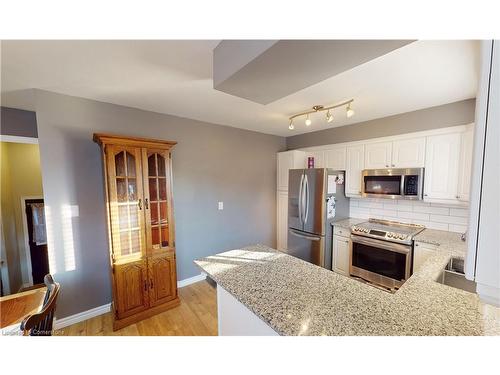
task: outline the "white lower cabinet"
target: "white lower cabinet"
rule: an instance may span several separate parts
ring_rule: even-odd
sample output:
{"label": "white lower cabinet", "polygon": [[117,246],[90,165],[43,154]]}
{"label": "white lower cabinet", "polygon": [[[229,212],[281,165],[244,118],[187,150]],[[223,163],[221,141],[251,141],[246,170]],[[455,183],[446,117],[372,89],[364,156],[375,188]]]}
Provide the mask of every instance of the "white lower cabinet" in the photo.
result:
{"label": "white lower cabinet", "polygon": [[468,202],[470,193],[471,173],[474,135],[472,126],[468,126],[467,130],[461,134],[460,168],[459,170],[458,185],[458,192],[457,199],[464,202]]}
{"label": "white lower cabinet", "polygon": [[278,191],[277,194],[277,249],[283,251],[287,250],[288,222],[287,224],[288,214],[288,193],[285,191]]}
{"label": "white lower cabinet", "polygon": [[346,276],[349,276],[349,238],[337,235],[333,235],[332,248],[332,269],[333,271]]}
{"label": "white lower cabinet", "polygon": [[414,248],[413,259],[413,273],[417,272],[426,260],[432,256],[436,251],[436,247],[433,245],[421,242],[415,242]]}

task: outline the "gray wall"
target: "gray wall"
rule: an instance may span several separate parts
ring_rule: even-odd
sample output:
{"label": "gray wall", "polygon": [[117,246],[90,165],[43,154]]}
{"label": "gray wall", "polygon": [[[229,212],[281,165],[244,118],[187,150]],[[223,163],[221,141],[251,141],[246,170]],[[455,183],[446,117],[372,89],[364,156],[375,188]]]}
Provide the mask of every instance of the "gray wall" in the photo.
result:
{"label": "gray wall", "polygon": [[346,126],[339,127],[293,136],[287,138],[287,150],[295,149],[305,147],[324,145],[388,136],[465,124],[474,122],[475,98],[466,100],[406,113],[368,121]]}
{"label": "gray wall", "polygon": [[[193,265],[193,259],[249,244],[262,243],[275,247],[276,183],[276,153],[285,149],[284,138],[99,102],[36,90],[36,106],[44,195],[49,211],[47,222],[53,229],[49,243],[56,280],[62,284],[61,299],[58,305],[58,317],[65,317],[110,302],[111,294],[102,171],[100,148],[91,140],[94,131],[178,141],[173,153],[174,196],[178,279],[185,279],[199,274],[199,270]],[[68,206],[79,206],[78,216],[70,217]],[[224,201],[224,211],[217,211],[217,201]]]}
{"label": "gray wall", "polygon": [[0,107],[0,135],[5,135],[31,137],[37,138],[37,128],[35,112],[5,107]]}

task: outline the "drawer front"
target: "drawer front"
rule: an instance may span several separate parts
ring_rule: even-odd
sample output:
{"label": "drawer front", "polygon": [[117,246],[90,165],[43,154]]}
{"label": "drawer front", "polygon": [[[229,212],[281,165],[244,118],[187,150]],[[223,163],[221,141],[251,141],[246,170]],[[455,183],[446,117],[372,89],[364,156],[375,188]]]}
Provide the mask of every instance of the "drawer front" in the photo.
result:
{"label": "drawer front", "polygon": [[334,226],[334,235],[336,235],[344,237],[349,237],[351,233],[350,229],[342,228],[344,227]]}

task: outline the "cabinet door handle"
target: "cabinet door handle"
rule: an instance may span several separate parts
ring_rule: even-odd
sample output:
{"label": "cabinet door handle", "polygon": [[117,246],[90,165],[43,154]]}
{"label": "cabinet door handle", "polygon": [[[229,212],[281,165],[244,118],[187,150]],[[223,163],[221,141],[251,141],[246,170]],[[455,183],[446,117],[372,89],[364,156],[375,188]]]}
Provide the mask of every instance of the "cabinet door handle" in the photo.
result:
{"label": "cabinet door handle", "polygon": [[153,279],[150,279],[150,288],[153,289]]}
{"label": "cabinet door handle", "polygon": [[147,282],[145,279],[144,284],[144,291],[147,291]]}
{"label": "cabinet door handle", "polygon": [[145,209],[149,209],[149,201],[147,197],[145,200]]}
{"label": "cabinet door handle", "polygon": [[458,195],[457,194],[456,199],[459,199],[461,197]]}
{"label": "cabinet door handle", "polygon": [[389,165],[387,164],[384,166],[389,167]]}
{"label": "cabinet door handle", "polygon": [[392,167],[395,167],[395,164],[392,164]]}
{"label": "cabinet door handle", "polygon": [[142,210],[142,200],[140,199],[139,198],[138,203],[139,210]]}

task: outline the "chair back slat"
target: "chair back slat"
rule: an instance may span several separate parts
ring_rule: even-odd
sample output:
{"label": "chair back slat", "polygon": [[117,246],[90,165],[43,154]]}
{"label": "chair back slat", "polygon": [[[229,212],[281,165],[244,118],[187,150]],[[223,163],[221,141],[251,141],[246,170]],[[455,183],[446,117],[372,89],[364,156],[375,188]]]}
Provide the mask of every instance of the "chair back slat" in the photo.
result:
{"label": "chair back slat", "polygon": [[47,290],[42,308],[39,312],[26,317],[21,324],[21,329],[25,335],[38,336],[50,336],[52,333],[53,320],[56,307],[57,298],[60,290],[60,285],[54,281],[51,275],[47,274],[44,279]]}

